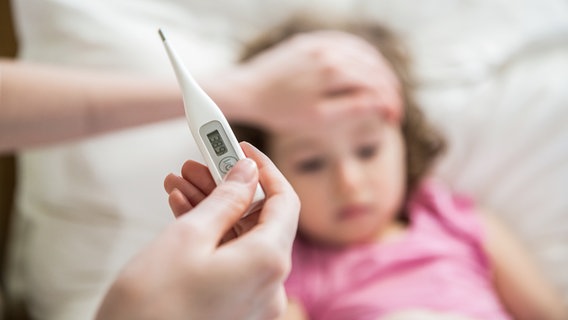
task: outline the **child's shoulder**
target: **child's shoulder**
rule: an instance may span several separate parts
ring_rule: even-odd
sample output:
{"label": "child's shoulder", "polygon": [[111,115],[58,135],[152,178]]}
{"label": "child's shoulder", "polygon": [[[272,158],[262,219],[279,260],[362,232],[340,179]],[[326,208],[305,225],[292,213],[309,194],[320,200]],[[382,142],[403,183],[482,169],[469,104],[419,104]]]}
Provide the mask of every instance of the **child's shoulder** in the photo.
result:
{"label": "child's shoulder", "polygon": [[443,231],[457,237],[480,241],[483,236],[482,227],[482,223],[480,213],[474,200],[470,196],[455,191],[441,181],[431,178],[427,178],[421,183],[411,197],[408,207],[411,224],[416,226],[427,225],[434,225]]}
{"label": "child's shoulder", "polygon": [[444,209],[469,210],[475,209],[475,203],[472,197],[466,194],[454,190],[441,180],[433,178],[425,178],[418,186],[410,198],[410,205],[427,206],[433,206],[440,210]]}

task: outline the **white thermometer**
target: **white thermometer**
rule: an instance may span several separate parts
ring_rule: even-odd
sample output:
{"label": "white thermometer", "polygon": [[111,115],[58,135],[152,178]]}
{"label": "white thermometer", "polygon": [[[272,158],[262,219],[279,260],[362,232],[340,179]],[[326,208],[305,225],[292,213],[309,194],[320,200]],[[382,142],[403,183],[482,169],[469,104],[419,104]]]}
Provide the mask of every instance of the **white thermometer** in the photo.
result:
{"label": "white thermometer", "polygon": [[[246,157],[221,110],[213,101],[199,86],[181,62],[180,58],[169,44],[161,29],[159,33],[171,62],[182,91],[186,118],[192,134],[215,182],[219,184],[223,178],[238,160]],[[259,209],[262,205],[265,197],[262,187],[258,183],[252,203],[244,216]]]}

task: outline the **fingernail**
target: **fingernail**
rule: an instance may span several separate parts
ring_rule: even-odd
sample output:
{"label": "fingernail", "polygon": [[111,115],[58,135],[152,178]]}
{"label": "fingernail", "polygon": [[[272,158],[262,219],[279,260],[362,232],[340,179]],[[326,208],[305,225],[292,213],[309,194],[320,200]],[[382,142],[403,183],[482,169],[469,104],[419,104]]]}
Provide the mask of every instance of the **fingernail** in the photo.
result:
{"label": "fingernail", "polygon": [[250,143],[246,141],[242,141],[244,142],[241,142],[243,146],[247,146],[246,147],[253,150],[254,151],[258,151],[258,150],[255,146]]}
{"label": "fingernail", "polygon": [[224,178],[224,180],[229,181],[233,181],[237,182],[246,183],[250,182],[254,178],[256,171],[256,163],[252,159],[246,158],[239,161],[229,172]]}

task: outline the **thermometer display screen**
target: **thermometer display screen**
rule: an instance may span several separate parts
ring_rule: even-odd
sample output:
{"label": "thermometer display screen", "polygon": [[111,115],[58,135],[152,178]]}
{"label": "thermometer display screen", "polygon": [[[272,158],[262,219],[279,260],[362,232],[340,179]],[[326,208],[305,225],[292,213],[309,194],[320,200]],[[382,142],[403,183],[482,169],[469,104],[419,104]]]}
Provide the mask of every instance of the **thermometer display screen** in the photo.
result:
{"label": "thermometer display screen", "polygon": [[209,141],[215,152],[217,156],[220,156],[224,154],[228,151],[227,147],[224,142],[218,130],[216,130],[206,135],[207,136]]}

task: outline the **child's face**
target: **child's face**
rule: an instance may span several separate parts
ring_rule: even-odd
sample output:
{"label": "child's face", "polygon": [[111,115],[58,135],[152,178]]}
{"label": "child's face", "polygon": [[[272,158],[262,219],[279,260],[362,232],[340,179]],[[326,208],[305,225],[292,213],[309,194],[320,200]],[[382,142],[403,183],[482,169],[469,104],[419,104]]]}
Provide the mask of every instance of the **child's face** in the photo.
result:
{"label": "child's face", "polygon": [[372,240],[382,237],[397,226],[396,218],[403,202],[405,190],[405,152],[402,133],[398,125],[383,121],[379,113],[369,113],[327,123],[315,124],[309,128],[273,135],[269,145],[272,158],[295,189],[301,199],[300,232],[311,240],[332,245],[341,245]]}

